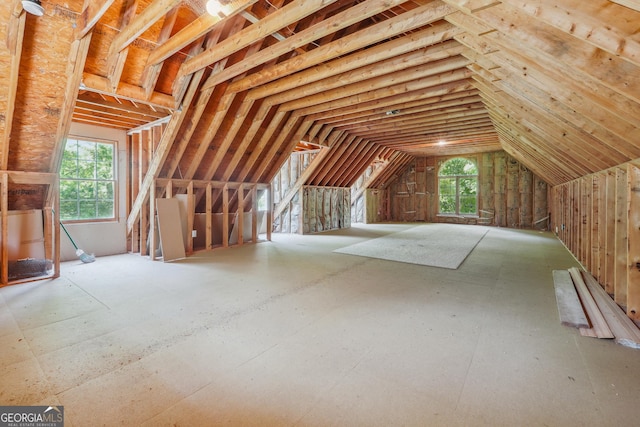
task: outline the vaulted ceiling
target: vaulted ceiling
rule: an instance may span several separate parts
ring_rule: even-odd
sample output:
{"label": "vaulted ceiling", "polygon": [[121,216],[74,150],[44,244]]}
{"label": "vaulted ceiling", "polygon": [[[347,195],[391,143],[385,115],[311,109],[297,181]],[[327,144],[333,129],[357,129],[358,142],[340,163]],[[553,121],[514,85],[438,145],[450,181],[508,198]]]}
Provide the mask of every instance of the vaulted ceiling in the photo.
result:
{"label": "vaulted ceiling", "polygon": [[[0,48],[0,127],[0,169],[46,172],[58,170],[60,149],[73,121],[128,130],[143,127],[164,119],[162,138],[149,172],[150,176],[229,181],[268,182],[296,146],[331,147],[324,159],[327,170],[316,171],[313,180],[324,185],[350,186],[370,163],[381,160],[402,168],[416,156],[458,155],[503,149],[553,186],[640,157],[640,0],[232,0],[222,1],[222,10],[217,16],[205,12],[205,0],[43,0],[44,16],[26,15],[19,0],[10,0],[0,5],[0,35],[5,41]],[[352,173],[329,173],[339,167]],[[379,185],[390,176],[381,175]]]}

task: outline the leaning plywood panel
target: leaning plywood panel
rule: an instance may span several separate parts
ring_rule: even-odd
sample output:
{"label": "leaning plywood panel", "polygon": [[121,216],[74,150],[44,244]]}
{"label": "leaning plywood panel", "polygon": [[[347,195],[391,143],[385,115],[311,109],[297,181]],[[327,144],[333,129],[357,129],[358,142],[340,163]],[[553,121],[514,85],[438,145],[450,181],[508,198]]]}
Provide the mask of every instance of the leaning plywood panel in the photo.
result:
{"label": "leaning plywood panel", "polygon": [[[43,219],[42,210],[24,210],[22,211],[8,211],[8,237],[7,241],[8,251],[8,260],[14,260],[28,258],[45,259]],[[0,244],[2,239],[0,235]]]}
{"label": "leaning plywood panel", "polygon": [[180,209],[178,199],[156,199],[156,203],[159,233],[163,257],[164,262],[185,258],[186,256],[182,232],[182,228],[180,220]]}

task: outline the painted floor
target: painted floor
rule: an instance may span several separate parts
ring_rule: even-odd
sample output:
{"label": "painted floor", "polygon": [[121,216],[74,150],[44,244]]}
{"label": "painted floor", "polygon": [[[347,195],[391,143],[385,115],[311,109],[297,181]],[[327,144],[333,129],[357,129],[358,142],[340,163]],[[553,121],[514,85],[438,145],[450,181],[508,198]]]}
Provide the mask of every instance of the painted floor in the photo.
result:
{"label": "painted floor", "polygon": [[551,271],[579,265],[552,233],[491,228],[457,271],[334,253],[335,249],[409,228],[415,224],[355,225],[350,229],[308,236],[274,235],[273,241],[197,254],[185,260],[166,264],[136,255],[103,256],[90,265],[75,261],[62,263],[62,278],[0,288],[0,405],[64,405],[66,426],[217,426],[577,426],[636,425],[640,416],[640,352],[608,341],[585,337],[559,323]]}

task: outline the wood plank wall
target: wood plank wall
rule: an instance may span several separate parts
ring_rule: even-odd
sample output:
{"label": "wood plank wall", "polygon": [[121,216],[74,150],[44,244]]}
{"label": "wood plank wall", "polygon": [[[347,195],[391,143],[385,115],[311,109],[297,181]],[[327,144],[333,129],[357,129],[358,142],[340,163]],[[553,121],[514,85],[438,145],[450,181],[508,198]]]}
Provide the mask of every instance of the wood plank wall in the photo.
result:
{"label": "wood plank wall", "polygon": [[[547,184],[504,151],[499,151],[468,156],[457,156],[471,159],[478,167],[479,192],[478,199],[479,215],[474,217],[464,216],[438,215],[437,175],[439,167],[452,157],[438,157],[418,158],[403,171],[387,188],[387,201],[381,200],[382,204],[388,203],[389,207],[377,206],[383,220],[400,221],[417,221],[461,223],[544,230],[548,228]],[[388,210],[387,218],[383,213]]]}
{"label": "wood plank wall", "polygon": [[551,188],[551,219],[552,229],[581,264],[594,276],[616,303],[626,311],[627,315],[636,321],[640,321],[640,237],[640,169],[640,164],[628,163],[610,169],[586,176]]}

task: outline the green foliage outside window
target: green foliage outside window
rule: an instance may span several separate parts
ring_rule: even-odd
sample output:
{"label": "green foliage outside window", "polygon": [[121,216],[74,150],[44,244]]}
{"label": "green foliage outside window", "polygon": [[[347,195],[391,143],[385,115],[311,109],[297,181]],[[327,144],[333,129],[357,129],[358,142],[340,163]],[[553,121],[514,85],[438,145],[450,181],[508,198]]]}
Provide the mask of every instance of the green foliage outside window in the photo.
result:
{"label": "green foliage outside window", "polygon": [[115,186],[115,145],[111,143],[68,139],[65,146],[60,173],[60,216],[62,220],[75,220],[108,219],[114,217]]}
{"label": "green foliage outside window", "polygon": [[475,164],[469,160],[460,158],[454,158],[446,162],[441,166],[439,174],[439,213],[444,214],[473,215],[477,215],[477,168]]}

